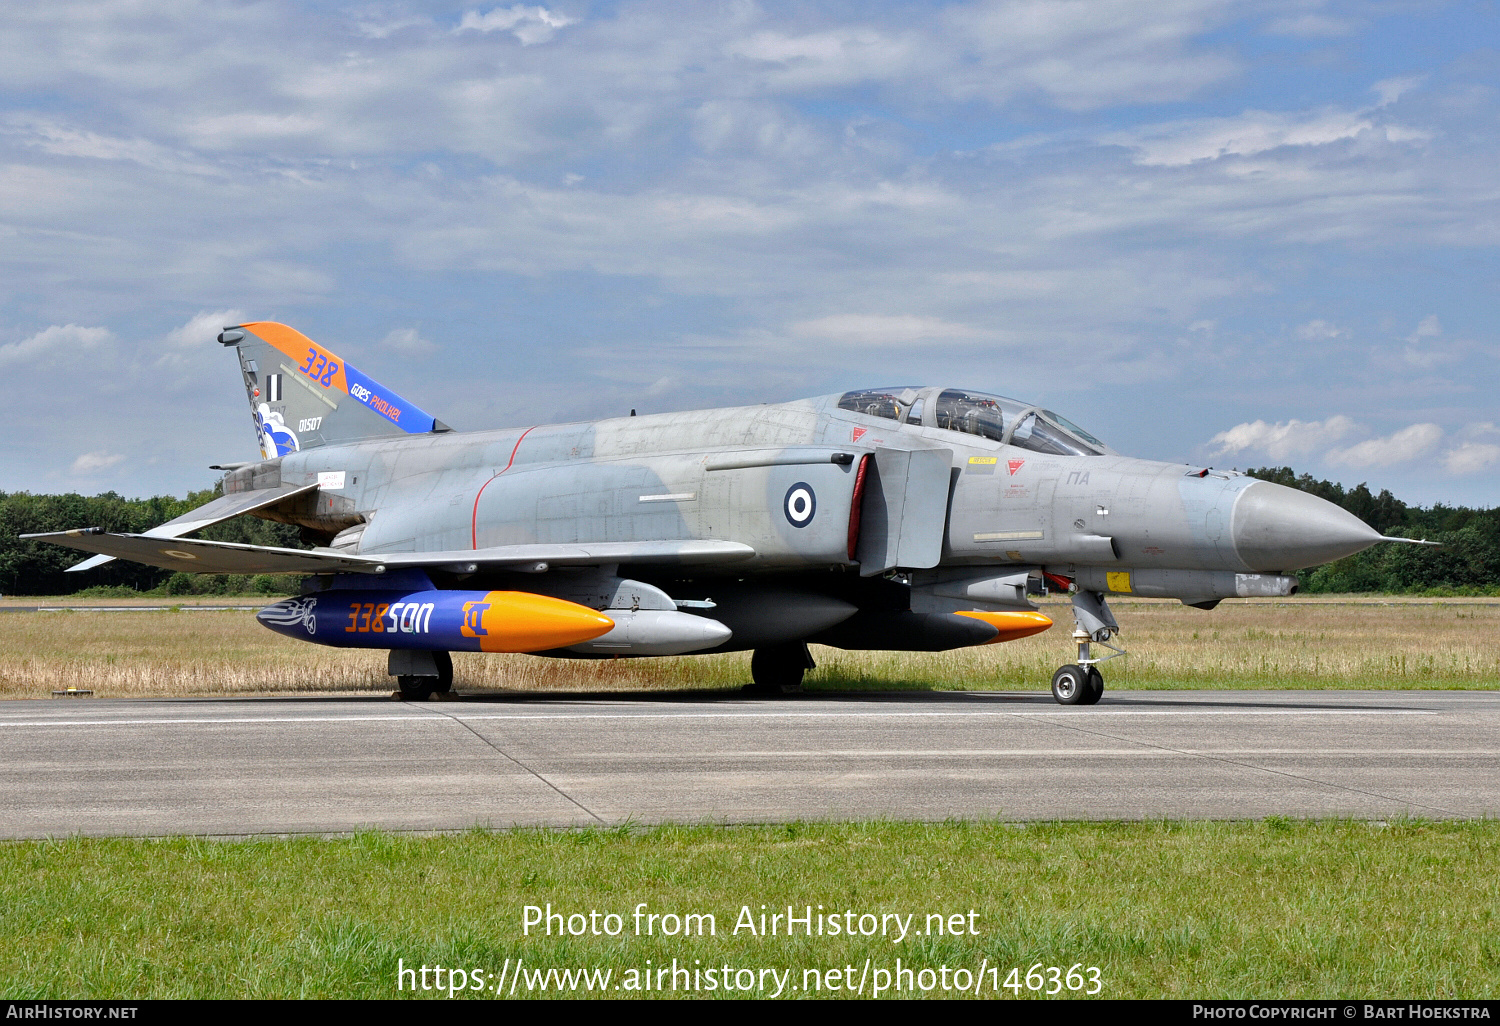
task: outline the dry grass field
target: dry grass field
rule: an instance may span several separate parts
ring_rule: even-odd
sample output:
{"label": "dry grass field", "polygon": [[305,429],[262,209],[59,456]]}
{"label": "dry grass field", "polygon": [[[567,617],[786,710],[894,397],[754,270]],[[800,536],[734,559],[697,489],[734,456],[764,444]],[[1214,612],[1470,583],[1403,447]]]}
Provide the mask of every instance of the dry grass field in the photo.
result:
{"label": "dry grass field", "polygon": [[[1500,688],[1500,601],[1484,599],[1340,601],[1297,599],[1273,602],[1227,601],[1211,613],[1168,602],[1116,602],[1129,655],[1103,667],[1110,688]],[[295,643],[259,627],[249,611],[167,611],[155,612],[0,613],[0,698],[49,697],[52,689],[87,688],[99,696],[232,695],[390,691],[383,652],[342,650]],[[815,647],[819,668],[807,677],[809,689],[958,689],[1046,690],[1053,670],[1070,657],[1068,606],[1054,601],[1044,607],[1058,625],[1044,634],[1008,644],[934,654],[854,653]],[[499,690],[597,692],[736,688],[749,680],[748,653],[623,661],[559,660],[522,656],[455,655],[456,686],[465,691]]]}

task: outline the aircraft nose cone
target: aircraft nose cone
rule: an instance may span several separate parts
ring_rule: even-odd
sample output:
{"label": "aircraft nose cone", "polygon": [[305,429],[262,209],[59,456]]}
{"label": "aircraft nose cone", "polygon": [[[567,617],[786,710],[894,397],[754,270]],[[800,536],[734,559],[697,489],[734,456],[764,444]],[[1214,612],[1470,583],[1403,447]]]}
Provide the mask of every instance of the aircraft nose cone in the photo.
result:
{"label": "aircraft nose cone", "polygon": [[1267,482],[1256,482],[1245,489],[1234,509],[1232,520],[1232,536],[1238,556],[1255,571],[1292,570],[1326,563],[1361,551],[1382,540],[1381,535],[1356,517],[1334,504],[1303,491]]}

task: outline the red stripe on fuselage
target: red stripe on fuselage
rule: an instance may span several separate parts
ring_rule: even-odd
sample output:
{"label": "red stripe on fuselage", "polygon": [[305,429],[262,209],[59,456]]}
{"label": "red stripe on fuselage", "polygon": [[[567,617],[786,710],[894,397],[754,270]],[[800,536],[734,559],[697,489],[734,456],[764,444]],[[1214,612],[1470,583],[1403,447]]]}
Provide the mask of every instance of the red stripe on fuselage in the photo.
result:
{"label": "red stripe on fuselage", "polygon": [[855,561],[862,519],[862,503],[868,466],[872,456],[866,453],[861,458],[857,471],[852,498],[848,531],[847,548],[848,560]]}
{"label": "red stripe on fuselage", "polygon": [[506,466],[483,484],[476,495],[471,521],[471,548],[477,550],[477,516],[478,506],[484,490],[494,479],[508,471],[513,464],[521,443],[530,432],[535,429],[535,424],[522,433],[516,442]]}

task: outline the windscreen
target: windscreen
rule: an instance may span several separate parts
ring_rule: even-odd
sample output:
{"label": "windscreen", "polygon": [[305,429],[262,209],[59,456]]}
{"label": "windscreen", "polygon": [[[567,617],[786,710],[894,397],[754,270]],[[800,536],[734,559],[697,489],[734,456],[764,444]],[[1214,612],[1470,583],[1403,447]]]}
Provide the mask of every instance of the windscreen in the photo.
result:
{"label": "windscreen", "polygon": [[1098,451],[1049,421],[1044,413],[1033,410],[1022,417],[1011,437],[1011,444],[1042,453],[1058,455],[1097,455]]}

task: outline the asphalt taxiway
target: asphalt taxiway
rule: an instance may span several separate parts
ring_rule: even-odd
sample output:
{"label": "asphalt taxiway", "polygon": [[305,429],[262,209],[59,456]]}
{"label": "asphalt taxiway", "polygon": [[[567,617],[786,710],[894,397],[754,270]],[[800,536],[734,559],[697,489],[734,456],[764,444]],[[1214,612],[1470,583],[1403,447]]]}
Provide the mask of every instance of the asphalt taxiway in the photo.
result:
{"label": "asphalt taxiway", "polygon": [[1122,691],[1093,708],[1059,708],[1048,695],[956,692],[888,695],[803,695],[771,700],[729,696],[509,696],[405,704],[382,697],[0,701],[0,836],[337,833],[368,827],[401,830],[676,822],[762,822],[798,819],[995,817],[1009,820],[1293,817],[1460,818],[1500,816],[1500,691],[1161,692]]}

